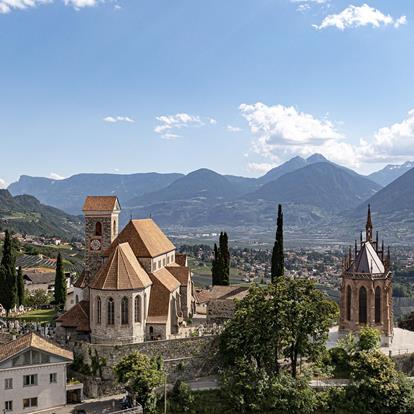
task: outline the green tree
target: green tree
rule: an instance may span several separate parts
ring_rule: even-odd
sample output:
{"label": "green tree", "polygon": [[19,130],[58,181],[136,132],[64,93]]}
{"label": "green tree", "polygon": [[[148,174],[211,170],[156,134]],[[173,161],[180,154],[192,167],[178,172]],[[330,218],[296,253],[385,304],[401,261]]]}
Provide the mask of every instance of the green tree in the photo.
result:
{"label": "green tree", "polygon": [[54,301],[56,306],[63,307],[65,304],[67,292],[66,279],[64,273],[62,259],[60,252],[57,257],[56,268],[55,284],[54,289]]}
{"label": "green tree", "polygon": [[359,335],[358,348],[361,351],[366,351],[373,350],[381,348],[380,347],[381,336],[379,331],[375,328],[367,326],[364,326],[360,331]]}
{"label": "green tree", "polygon": [[220,253],[219,255],[220,259],[221,279],[221,285],[229,285],[230,273],[230,256],[228,244],[228,236],[226,232],[221,233],[219,246]]}
{"label": "green tree", "polygon": [[5,234],[5,238],[3,248],[3,252],[2,259],[0,265],[0,302],[6,310],[7,316],[11,309],[15,306],[16,302],[16,281],[15,258],[15,251],[13,247],[13,243],[9,231],[6,230]]}
{"label": "green tree", "polygon": [[162,384],[164,376],[162,369],[162,365],[158,359],[152,358],[138,352],[134,352],[124,358],[114,366],[114,371],[119,382],[132,392],[138,402],[143,408],[143,412],[150,414],[155,413],[157,400],[156,388]]}
{"label": "green tree", "polygon": [[326,342],[330,328],[338,316],[338,308],[336,304],[327,298],[325,294],[318,290],[313,282],[307,279],[284,279],[287,286],[286,314],[287,318],[285,329],[288,343],[284,353],[290,359],[292,376],[296,378],[297,372],[298,358],[303,357],[316,360],[324,354]]}
{"label": "green tree", "polygon": [[25,292],[25,298],[26,306],[33,307],[37,308],[43,305],[48,305],[50,304],[52,299],[50,295],[44,290],[40,289],[36,289],[36,290],[29,292],[27,289]]}
{"label": "green tree", "polygon": [[22,268],[20,267],[18,268],[17,277],[17,303],[19,306],[23,305],[24,307],[25,303],[25,292],[23,276]]}
{"label": "green tree", "polygon": [[257,365],[258,369],[263,369],[269,374],[280,371],[279,358],[286,344],[286,314],[287,310],[286,301],[287,295],[285,282],[277,285],[268,285],[262,288],[255,285],[250,288],[249,293],[245,298],[237,303],[233,318],[227,323],[220,337],[220,349],[224,367],[232,366],[238,361],[246,359],[252,363]]}
{"label": "green tree", "polygon": [[230,271],[230,256],[228,244],[228,236],[226,232],[221,232],[219,238],[219,246],[214,245],[214,256],[212,264],[212,281],[213,285],[229,285]]}
{"label": "green tree", "polygon": [[189,385],[179,380],[178,379],[174,385],[173,389],[169,395],[169,404],[171,409],[173,413],[188,413],[193,411],[194,396]]}
{"label": "green tree", "polygon": [[284,258],[283,235],[283,217],[282,206],[280,203],[278,207],[276,237],[272,253],[271,266],[271,277],[272,283],[276,283],[280,277],[284,276]]}

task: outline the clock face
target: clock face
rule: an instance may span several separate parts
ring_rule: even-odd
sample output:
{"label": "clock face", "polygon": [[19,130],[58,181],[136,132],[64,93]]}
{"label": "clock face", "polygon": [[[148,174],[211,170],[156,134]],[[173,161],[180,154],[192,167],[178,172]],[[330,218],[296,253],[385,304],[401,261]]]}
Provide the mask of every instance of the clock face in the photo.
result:
{"label": "clock face", "polygon": [[90,246],[93,251],[97,251],[101,249],[101,241],[97,239],[94,239],[90,242]]}

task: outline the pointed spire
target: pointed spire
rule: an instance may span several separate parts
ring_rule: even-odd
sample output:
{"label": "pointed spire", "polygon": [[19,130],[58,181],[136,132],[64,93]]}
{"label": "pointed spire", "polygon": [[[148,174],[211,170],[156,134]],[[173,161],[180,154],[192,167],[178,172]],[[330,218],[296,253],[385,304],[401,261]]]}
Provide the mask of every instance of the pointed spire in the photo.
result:
{"label": "pointed spire", "polygon": [[372,240],[372,231],[373,229],[371,216],[371,212],[370,203],[368,206],[368,211],[366,227],[366,241],[371,242]]}

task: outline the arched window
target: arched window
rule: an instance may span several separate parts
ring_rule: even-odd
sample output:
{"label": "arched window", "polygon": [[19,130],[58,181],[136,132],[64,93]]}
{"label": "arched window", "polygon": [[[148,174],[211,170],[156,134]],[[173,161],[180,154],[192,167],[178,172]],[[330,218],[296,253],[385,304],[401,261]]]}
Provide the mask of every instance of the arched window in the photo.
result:
{"label": "arched window", "polygon": [[114,325],[115,321],[115,314],[114,302],[113,298],[109,298],[108,300],[107,309],[107,324],[110,325]]}
{"label": "arched window", "polygon": [[350,286],[348,284],[347,288],[346,297],[346,318],[349,322],[351,319],[351,315],[352,297],[352,290]]}
{"label": "arched window", "polygon": [[135,313],[134,320],[137,324],[138,323],[142,321],[141,316],[141,298],[139,295],[135,297],[134,310],[134,315]]}
{"label": "arched window", "polygon": [[78,304],[79,302],[79,297],[77,294],[75,297],[75,303]]}
{"label": "arched window", "polygon": [[121,302],[121,322],[123,325],[127,325],[128,323],[128,299],[125,297],[124,297]]}
{"label": "arched window", "polygon": [[117,234],[116,233],[116,220],[114,220],[113,223],[113,235]]}
{"label": "arched window", "polygon": [[359,323],[362,324],[366,324],[367,322],[367,292],[365,287],[361,287],[359,290]]}
{"label": "arched window", "polygon": [[379,287],[378,286],[375,290],[375,323],[381,323],[381,288]]}
{"label": "arched window", "polygon": [[97,324],[101,324],[102,316],[102,309],[101,298],[99,297],[97,297]]}
{"label": "arched window", "polygon": [[95,227],[95,236],[102,236],[102,223],[100,222],[96,222]]}

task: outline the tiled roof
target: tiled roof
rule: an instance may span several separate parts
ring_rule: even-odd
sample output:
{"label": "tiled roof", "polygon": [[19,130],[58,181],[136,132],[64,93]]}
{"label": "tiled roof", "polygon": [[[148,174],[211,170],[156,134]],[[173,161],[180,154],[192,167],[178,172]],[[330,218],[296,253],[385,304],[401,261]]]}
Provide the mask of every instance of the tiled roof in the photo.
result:
{"label": "tiled roof", "polygon": [[152,284],[151,280],[148,275],[138,261],[128,242],[117,245],[117,246],[107,262],[98,273],[90,286],[92,289],[109,290],[115,290],[138,289],[146,288]]}
{"label": "tiled roof", "polygon": [[20,337],[15,340],[5,344],[0,345],[0,362],[8,359],[14,356],[27,349],[32,348],[52,354],[56,355],[71,361],[73,360],[73,353],[64,349],[45,339],[34,333],[29,333]]}
{"label": "tiled roof", "polygon": [[386,271],[384,265],[370,242],[365,242],[362,246],[361,250],[358,254],[355,263],[350,271],[353,271],[357,273],[376,274],[382,274]]}
{"label": "tiled roof", "polygon": [[54,283],[56,274],[55,272],[24,272],[23,275],[25,280],[32,282],[34,284],[49,284]]}
{"label": "tiled roof", "polygon": [[187,256],[186,254],[176,253],[175,256],[175,261],[178,265],[183,266],[187,266]]}
{"label": "tiled roof", "polygon": [[83,208],[83,212],[92,211],[111,211],[120,209],[118,200],[116,196],[87,196]]}
{"label": "tiled roof", "polygon": [[69,328],[76,328],[77,331],[84,332],[90,332],[89,315],[89,301],[81,301],[73,307],[68,311],[59,317],[56,321],[60,323],[62,327]]}
{"label": "tiled roof", "polygon": [[151,292],[148,312],[148,316],[147,323],[164,324],[168,321],[168,317],[170,309],[170,291],[162,284],[158,278],[151,274],[150,276],[153,283],[151,288]]}
{"label": "tiled roof", "polygon": [[178,280],[182,286],[186,286],[188,285],[188,281],[191,276],[190,270],[189,267],[179,266],[168,266],[167,269],[174,277],[174,278]]}
{"label": "tiled roof", "polygon": [[162,268],[157,271],[150,274],[151,280],[154,281],[154,278],[158,280],[168,291],[172,293],[173,292],[180,287],[181,283],[171,274],[167,268]]}
{"label": "tiled roof", "polygon": [[131,220],[127,225],[120,233],[114,241],[111,246],[105,254],[108,256],[112,253],[117,245],[128,241],[135,255],[139,258],[152,258],[175,250],[175,247],[162,231],[152,219],[142,219],[140,220]]}
{"label": "tiled roof", "polygon": [[76,281],[74,285],[74,287],[83,289],[83,288],[87,287],[87,283],[86,270],[83,270],[82,272]]}
{"label": "tiled roof", "polygon": [[196,292],[198,303],[205,303],[211,300],[223,300],[228,299],[232,300],[237,299],[243,299],[248,294],[249,288],[244,286],[235,285],[227,286],[219,286],[215,285],[210,289],[206,289],[200,290]]}

